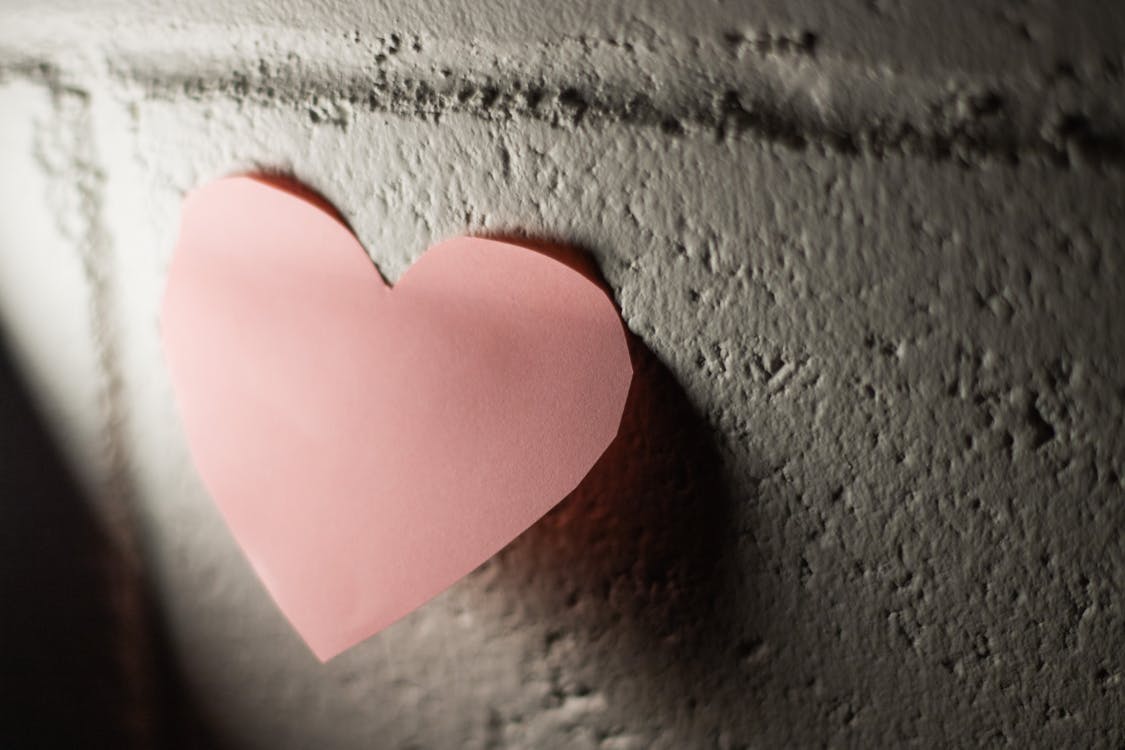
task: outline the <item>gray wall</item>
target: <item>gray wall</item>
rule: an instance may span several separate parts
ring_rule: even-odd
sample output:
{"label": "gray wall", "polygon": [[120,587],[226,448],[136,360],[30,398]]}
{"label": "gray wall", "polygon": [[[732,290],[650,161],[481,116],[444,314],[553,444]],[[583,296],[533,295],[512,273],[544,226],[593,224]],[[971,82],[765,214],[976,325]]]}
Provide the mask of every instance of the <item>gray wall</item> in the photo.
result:
{"label": "gray wall", "polygon": [[[1115,3],[801,2],[414,2],[391,7],[346,0],[231,3],[7,2],[0,14],[0,317],[16,360],[88,499],[78,512],[97,519],[114,607],[111,727],[142,747],[182,738],[243,748],[720,748],[928,746],[1121,747],[1125,741],[1125,248],[1125,8]],[[279,614],[230,537],[189,462],[158,340],[157,312],[184,191],[215,177],[252,168],[293,174],[336,204],[384,274],[393,280],[436,239],[469,232],[523,235],[582,247],[598,264],[633,335],[638,369],[621,437],[575,494],[496,557],[404,620],[324,666],[315,660]],[[3,503],[44,502],[23,483]],[[41,545],[67,546],[43,530]]]}

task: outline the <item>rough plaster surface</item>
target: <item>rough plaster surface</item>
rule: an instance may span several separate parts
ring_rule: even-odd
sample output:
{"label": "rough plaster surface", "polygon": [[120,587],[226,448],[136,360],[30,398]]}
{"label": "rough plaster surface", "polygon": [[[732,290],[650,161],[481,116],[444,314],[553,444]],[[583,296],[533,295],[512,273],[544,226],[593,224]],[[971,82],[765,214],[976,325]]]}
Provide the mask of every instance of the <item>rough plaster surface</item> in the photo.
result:
{"label": "rough plaster surface", "polygon": [[[731,3],[450,4],[441,0],[388,9],[357,2],[292,1],[237,12],[220,3],[154,3],[142,13],[117,2],[8,5],[0,17],[0,111],[4,111],[0,277],[4,323],[110,528],[141,560],[118,584],[153,587],[160,618],[120,615],[126,629],[167,627],[175,677],[214,739],[232,747],[543,748],[676,748],[950,746],[1121,747],[1125,742],[1125,255],[1125,104],[1121,99],[1125,11],[1110,3]],[[390,280],[437,239],[466,232],[535,236],[583,247],[598,263],[634,336],[638,373],[622,436],[577,493],[486,565],[399,624],[321,667],[284,622],[238,552],[191,468],[160,353],[156,316],[183,192],[212,177],[251,167],[293,173],[332,200]],[[136,663],[119,677],[135,686],[124,712],[147,712]],[[138,745],[159,734],[140,723]]]}

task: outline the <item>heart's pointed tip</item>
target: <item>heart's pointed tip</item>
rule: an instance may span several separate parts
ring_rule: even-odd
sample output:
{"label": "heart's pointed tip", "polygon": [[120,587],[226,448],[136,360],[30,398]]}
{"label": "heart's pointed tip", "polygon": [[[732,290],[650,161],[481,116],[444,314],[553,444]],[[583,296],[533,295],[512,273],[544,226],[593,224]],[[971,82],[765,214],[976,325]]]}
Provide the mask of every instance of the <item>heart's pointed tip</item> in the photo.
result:
{"label": "heart's pointed tip", "polygon": [[347,649],[335,647],[327,648],[314,645],[310,643],[306,643],[314,656],[321,664],[326,664]]}
{"label": "heart's pointed tip", "polygon": [[322,664],[326,664],[360,642],[366,637],[343,639],[337,636],[322,634],[311,636],[297,629],[298,633],[315,658]]}

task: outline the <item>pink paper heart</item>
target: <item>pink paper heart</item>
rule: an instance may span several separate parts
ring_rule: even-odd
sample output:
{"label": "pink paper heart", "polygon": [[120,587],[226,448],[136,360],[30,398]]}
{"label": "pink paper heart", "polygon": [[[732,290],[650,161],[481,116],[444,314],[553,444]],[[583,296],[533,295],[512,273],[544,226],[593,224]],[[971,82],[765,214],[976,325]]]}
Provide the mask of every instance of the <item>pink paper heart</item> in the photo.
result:
{"label": "pink paper heart", "polygon": [[179,409],[196,468],[243,550],[278,605],[319,658],[325,661],[411,611],[492,556],[575,488],[618,433],[632,372],[623,326],[607,293],[587,277],[550,256],[505,242],[461,237],[432,246],[392,289],[385,284],[354,236],[323,204],[250,176],[212,182],[188,195],[162,306],[162,338]]}

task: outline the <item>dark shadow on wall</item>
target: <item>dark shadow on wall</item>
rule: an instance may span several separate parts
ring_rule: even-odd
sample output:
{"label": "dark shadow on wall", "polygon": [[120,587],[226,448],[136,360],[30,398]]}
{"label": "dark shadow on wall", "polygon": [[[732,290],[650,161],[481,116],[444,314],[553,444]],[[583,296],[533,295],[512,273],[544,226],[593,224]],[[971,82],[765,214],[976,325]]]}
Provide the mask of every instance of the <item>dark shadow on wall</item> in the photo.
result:
{"label": "dark shadow on wall", "polygon": [[[98,521],[38,417],[16,375],[11,358],[0,341],[0,523],[0,748],[222,748],[180,690],[155,607],[127,562]],[[126,617],[141,625],[146,638],[130,637],[122,626]],[[120,596],[122,586],[141,586],[141,597]],[[148,611],[130,614],[121,609],[136,605]]]}
{"label": "dark shadow on wall", "polygon": [[[765,568],[755,540],[756,497],[736,496],[731,487],[755,487],[747,477],[730,478],[714,426],[698,412],[671,371],[631,332],[628,339],[634,374],[618,437],[572,494],[500,553],[495,584],[508,596],[520,598],[539,622],[549,623],[542,658],[559,663],[559,679],[577,664],[597,664],[596,672],[579,677],[583,684],[557,685],[559,699],[596,690],[625,691],[653,715],[670,716],[694,738],[709,737],[717,743],[737,741],[730,732],[753,718],[752,694],[761,681],[757,671],[764,645],[766,602],[774,592],[759,590],[755,573]],[[494,233],[490,238],[526,246],[563,262],[612,293],[587,250],[543,239]],[[721,695],[715,689],[719,681],[734,689],[738,704],[730,706],[731,692]],[[577,658],[564,654],[568,638],[583,654]],[[729,721],[735,711],[741,721]]]}
{"label": "dark shadow on wall", "polygon": [[[760,641],[757,609],[745,601],[746,589],[739,572],[762,567],[739,541],[750,499],[732,496],[712,427],[696,410],[672,374],[638,338],[629,336],[635,374],[618,437],[575,492],[502,552],[494,584],[507,596],[521,598],[534,618],[549,624],[541,656],[572,680],[576,665],[583,684],[558,685],[559,697],[599,690],[626,692],[655,715],[678,717],[675,722],[692,726],[691,737],[718,736],[725,731],[724,711],[753,712],[752,707],[715,705],[714,683],[749,664]],[[566,655],[569,640],[582,656]]]}

